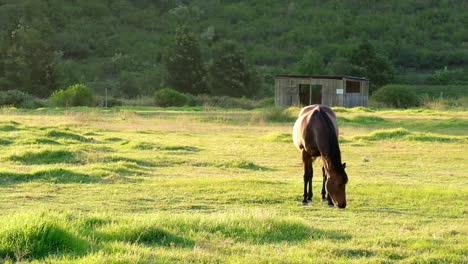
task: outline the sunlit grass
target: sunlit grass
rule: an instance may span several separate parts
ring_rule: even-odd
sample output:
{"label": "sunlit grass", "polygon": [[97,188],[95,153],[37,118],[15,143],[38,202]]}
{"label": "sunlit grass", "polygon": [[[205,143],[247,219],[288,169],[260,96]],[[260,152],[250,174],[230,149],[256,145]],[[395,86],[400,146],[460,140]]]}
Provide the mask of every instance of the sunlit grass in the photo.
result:
{"label": "sunlit grass", "polygon": [[446,112],[388,109],[383,111],[369,108],[337,109],[342,154],[350,180],[347,187],[348,207],[344,210],[331,209],[319,201],[322,175],[320,159],[314,166],[314,198],[309,206],[301,206],[303,170],[299,151],[291,143],[291,122],[288,118],[296,115],[300,108],[291,108],[275,113],[288,119],[274,120],[260,112],[272,110],[232,111],[212,109],[117,109],[103,110],[80,108],[78,109],[4,110],[0,118],[0,166],[0,262],[43,263],[463,263],[467,258],[466,198],[467,192],[467,114],[463,112]]}

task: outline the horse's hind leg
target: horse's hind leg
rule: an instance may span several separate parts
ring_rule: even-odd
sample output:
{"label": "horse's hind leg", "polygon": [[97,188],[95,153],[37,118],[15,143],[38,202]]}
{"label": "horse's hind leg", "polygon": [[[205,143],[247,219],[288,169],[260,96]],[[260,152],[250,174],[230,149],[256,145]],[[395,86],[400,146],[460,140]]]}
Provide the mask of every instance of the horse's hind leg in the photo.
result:
{"label": "horse's hind leg", "polygon": [[313,195],[312,190],[312,179],[313,175],[312,164],[312,158],[304,149],[302,152],[302,157],[304,164],[304,189],[303,200],[302,202],[304,205],[311,201]]}
{"label": "horse's hind leg", "polygon": [[326,197],[326,193],[325,186],[327,178],[326,175],[325,169],[326,168],[322,167],[323,179],[323,181],[321,193],[321,200],[322,202],[327,201]]}

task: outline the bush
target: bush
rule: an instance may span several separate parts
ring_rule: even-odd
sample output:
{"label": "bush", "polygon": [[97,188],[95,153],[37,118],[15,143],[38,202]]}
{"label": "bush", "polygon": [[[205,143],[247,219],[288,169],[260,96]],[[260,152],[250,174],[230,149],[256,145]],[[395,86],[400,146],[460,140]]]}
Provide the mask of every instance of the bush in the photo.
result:
{"label": "bush", "polygon": [[51,95],[51,99],[54,104],[58,106],[70,107],[75,106],[91,106],[95,105],[96,100],[94,91],[89,87],[83,84],[76,84],[70,86],[64,90],[57,90]]}
{"label": "bush", "polygon": [[414,91],[410,89],[406,86],[400,85],[387,85],[380,88],[373,93],[372,98],[377,101],[388,105],[388,106],[400,108],[405,108],[418,106],[421,104],[421,100]]}
{"label": "bush", "polygon": [[260,100],[259,101],[257,106],[261,108],[270,107],[274,107],[275,105],[275,98],[273,97],[266,97],[268,98],[264,98]]}
{"label": "bush", "polygon": [[18,90],[9,90],[7,91],[0,91],[0,105],[3,106],[13,106],[19,108],[30,108],[28,109],[38,108],[44,106],[44,104],[36,98],[26,93],[24,93]]}
{"label": "bush", "polygon": [[188,97],[185,95],[175,90],[167,88],[165,88],[155,92],[155,101],[156,105],[163,107],[176,106],[183,106],[187,104],[188,102]]}

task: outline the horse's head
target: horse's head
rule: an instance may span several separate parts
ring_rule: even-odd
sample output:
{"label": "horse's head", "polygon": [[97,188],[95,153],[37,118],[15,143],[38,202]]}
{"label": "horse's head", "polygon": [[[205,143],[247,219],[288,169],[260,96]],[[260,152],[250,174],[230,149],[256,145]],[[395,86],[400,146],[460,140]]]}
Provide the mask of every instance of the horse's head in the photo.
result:
{"label": "horse's head", "polygon": [[329,176],[326,183],[326,187],[327,191],[331,198],[334,204],[339,208],[345,208],[347,203],[346,202],[346,185],[348,181],[347,175],[345,171],[346,163],[343,163],[340,168],[334,168],[329,170]]}

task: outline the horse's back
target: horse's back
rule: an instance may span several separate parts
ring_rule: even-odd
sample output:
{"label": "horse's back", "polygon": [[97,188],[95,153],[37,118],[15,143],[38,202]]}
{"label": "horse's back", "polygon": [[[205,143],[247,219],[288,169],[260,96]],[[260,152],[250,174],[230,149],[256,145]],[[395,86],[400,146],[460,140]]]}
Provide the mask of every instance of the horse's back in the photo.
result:
{"label": "horse's back", "polygon": [[[313,139],[312,131],[306,131],[311,129],[314,125],[318,126],[322,124],[314,124],[315,121],[311,119],[315,111],[322,110],[329,116],[332,122],[337,136],[338,136],[338,129],[336,121],[336,116],[332,109],[328,106],[315,104],[303,108],[300,112],[298,118],[295,123],[293,129],[293,141],[297,148],[301,150],[304,149],[308,150],[315,147],[315,143]],[[307,139],[308,142],[306,142],[306,137]]]}

